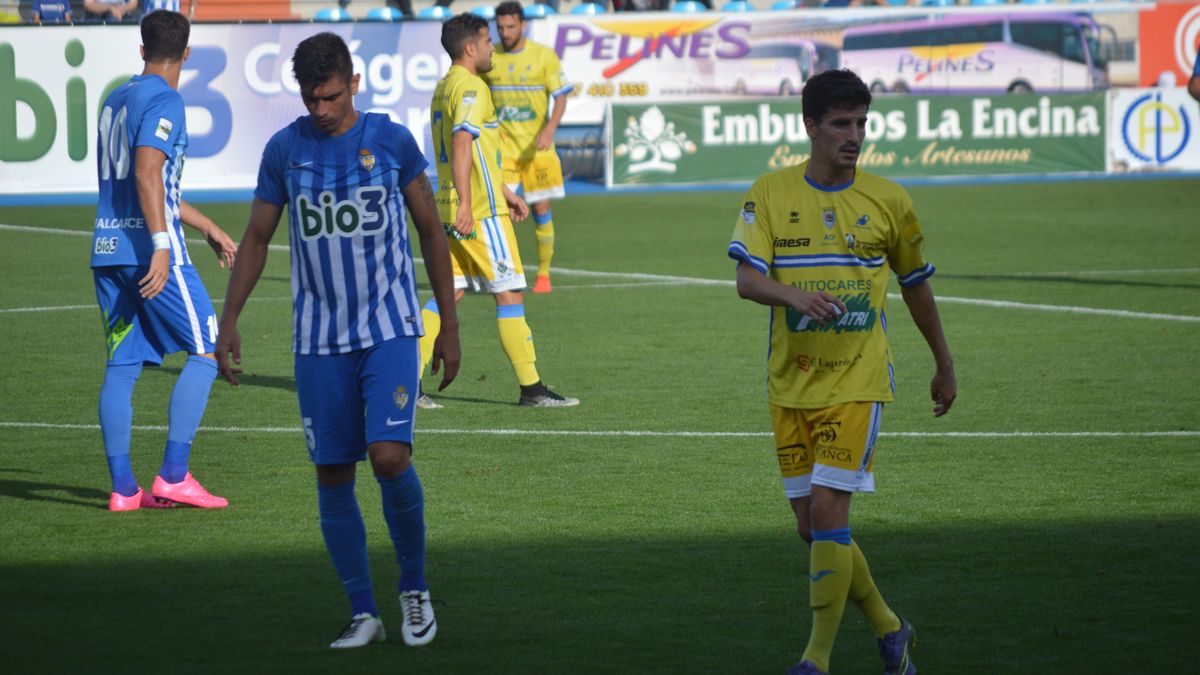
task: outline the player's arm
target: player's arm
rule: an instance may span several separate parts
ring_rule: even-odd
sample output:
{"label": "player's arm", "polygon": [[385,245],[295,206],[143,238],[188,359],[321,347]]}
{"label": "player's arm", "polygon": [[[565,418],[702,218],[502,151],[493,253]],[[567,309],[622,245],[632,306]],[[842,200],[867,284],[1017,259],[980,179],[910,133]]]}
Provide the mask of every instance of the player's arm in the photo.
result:
{"label": "player's arm", "polygon": [[941,416],[948,412],[956,397],[957,389],[953,360],[945,338],[935,298],[930,284],[927,279],[917,284],[901,288],[901,294],[915,323],[928,345],[934,358],[936,369],[935,374],[931,382],[931,398],[935,402],[934,415]]}
{"label": "player's arm", "polygon": [[742,261],[737,266],[736,285],[739,296],[763,305],[774,306],[791,307],[822,324],[835,319],[847,310],[840,298],[824,291],[808,292],[773,280],[750,264]]}
{"label": "player's arm", "polygon": [[229,363],[227,356],[231,355],[234,364],[240,364],[240,337],[237,330],[237,320],[249,296],[261,275],[265,266],[270,242],[278,225],[282,211],[282,206],[254,197],[248,225],[237,250],[236,259],[227,288],[224,306],[219,323],[218,337],[215,350],[220,374],[232,384],[238,385],[237,374],[241,372]]}
{"label": "player's arm", "polygon": [[502,194],[510,210],[510,214],[512,222],[519,222],[523,221],[528,217],[529,211],[527,203],[519,196],[510,190],[506,184],[502,184]]}
{"label": "player's arm", "polygon": [[140,294],[147,299],[154,298],[162,291],[167,282],[170,257],[170,248],[165,217],[165,187],[163,181],[162,172],[167,156],[159,149],[149,146],[138,146],[135,151],[134,166],[136,188],[139,202],[147,230],[154,242],[154,250],[147,275],[139,281]]}
{"label": "player's arm", "polygon": [[475,224],[472,206],[471,183],[471,174],[473,158],[472,147],[475,137],[468,131],[462,129],[452,132],[452,144],[451,165],[454,185],[459,197],[459,202],[454,224],[455,229],[463,236],[468,236],[473,232]]}
{"label": "player's arm", "polygon": [[[1188,94],[1197,101],[1200,101],[1200,72],[1192,75],[1188,81],[1187,88]],[[1198,56],[1198,62],[1200,62],[1200,56]]]}
{"label": "player's arm", "polygon": [[551,115],[546,124],[539,133],[536,139],[536,146],[538,150],[545,150],[553,146],[556,131],[565,113],[568,96],[564,94],[554,98],[554,103]]}
{"label": "player's arm", "polygon": [[442,381],[438,387],[439,392],[444,389],[456,378],[461,359],[456,311],[455,294],[448,242],[443,230],[430,183],[424,173],[419,173],[402,191],[418,235],[420,247],[441,320],[441,329],[434,343],[431,364],[431,374],[437,374],[440,364],[444,364]]}
{"label": "player's arm", "polygon": [[237,249],[236,243],[210,218],[186,201],[180,200],[180,216],[183,223],[196,230],[203,235],[206,241],[216,254],[221,268],[232,269]]}

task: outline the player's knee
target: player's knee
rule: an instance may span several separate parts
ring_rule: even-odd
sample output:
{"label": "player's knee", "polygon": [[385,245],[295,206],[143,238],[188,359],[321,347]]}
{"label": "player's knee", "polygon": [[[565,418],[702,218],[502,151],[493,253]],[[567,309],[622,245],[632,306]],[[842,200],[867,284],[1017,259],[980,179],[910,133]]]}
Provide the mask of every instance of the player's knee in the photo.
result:
{"label": "player's knee", "polygon": [[374,473],[378,476],[389,479],[397,476],[407,470],[411,462],[411,447],[407,444],[396,442],[374,443],[367,449]]}

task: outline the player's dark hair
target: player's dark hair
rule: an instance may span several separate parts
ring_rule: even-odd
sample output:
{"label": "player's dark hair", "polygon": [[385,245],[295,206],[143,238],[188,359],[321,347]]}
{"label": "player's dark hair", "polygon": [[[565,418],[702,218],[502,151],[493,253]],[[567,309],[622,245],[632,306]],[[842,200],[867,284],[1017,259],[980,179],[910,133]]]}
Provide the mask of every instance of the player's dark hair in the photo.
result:
{"label": "player's dark hair", "polygon": [[496,17],[505,16],[515,16],[522,22],[526,21],[526,17],[521,3],[515,0],[506,0],[495,7],[495,13]]}
{"label": "player's dark hair", "polygon": [[443,23],[441,35],[441,44],[449,56],[453,59],[458,59],[463,55],[467,43],[478,38],[480,29],[488,29],[488,21],[474,14],[468,13],[462,13]]}
{"label": "player's dark hair", "polygon": [[849,109],[861,106],[870,106],[872,96],[868,87],[856,74],[847,69],[825,71],[809,79],[802,90],[801,102],[803,118],[809,118],[819,124],[826,113],[831,109]]}
{"label": "player's dark hair", "polygon": [[305,39],[298,44],[293,55],[293,73],[302,90],[310,90],[325,83],[335,76],[341,77],[347,83],[353,79],[353,64],[349,50],[342,38],[338,35],[330,32],[322,32]]}
{"label": "player's dark hair", "polygon": [[145,15],[141,21],[140,29],[145,62],[162,61],[181,61],[187,47],[190,34],[190,22],[187,17],[180,13],[167,10],[156,10]]}

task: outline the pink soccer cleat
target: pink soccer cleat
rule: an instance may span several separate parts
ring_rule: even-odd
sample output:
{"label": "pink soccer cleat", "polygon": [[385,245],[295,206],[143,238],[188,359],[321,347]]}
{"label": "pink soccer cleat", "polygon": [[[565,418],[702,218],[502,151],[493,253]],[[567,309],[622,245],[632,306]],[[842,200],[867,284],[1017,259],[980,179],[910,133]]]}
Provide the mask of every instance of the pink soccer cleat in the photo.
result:
{"label": "pink soccer cleat", "polygon": [[168,508],[173,505],[169,503],[161,502],[139,487],[138,491],[133,496],[126,496],[122,495],[117,492],[111,492],[110,499],[108,510],[115,512],[120,512],[138,510],[142,508]]}
{"label": "pink soccer cleat", "polygon": [[183,481],[174,484],[166,482],[161,476],[156,476],[152,489],[153,497],[171,502],[189,505],[199,508],[225,508],[229,502],[224,498],[212,495],[200,485],[189,471]]}

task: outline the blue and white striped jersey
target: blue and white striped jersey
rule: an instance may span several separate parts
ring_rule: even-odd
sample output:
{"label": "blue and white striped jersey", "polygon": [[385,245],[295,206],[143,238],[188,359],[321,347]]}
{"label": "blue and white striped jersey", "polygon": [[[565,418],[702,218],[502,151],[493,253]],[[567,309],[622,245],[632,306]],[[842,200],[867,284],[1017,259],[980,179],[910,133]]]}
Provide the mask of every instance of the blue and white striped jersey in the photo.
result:
{"label": "blue and white striped jersey", "polygon": [[181,174],[188,140],[182,96],[157,75],[137,75],[116,89],[106,98],[99,118],[97,149],[99,197],[94,226],[91,266],[148,266],[153,253],[153,246],[139,201],[134,168],[136,148],[146,146],[160,150],[167,157],[162,171],[165,199],[162,207],[171,244],[171,265],[191,265],[179,214]]}
{"label": "blue and white striped jersey", "polygon": [[182,12],[181,6],[182,4],[181,0],[144,0],[143,5],[144,13],[149,13],[156,10],[168,10],[176,12]]}
{"label": "blue and white striped jersey", "polygon": [[264,150],[255,195],[266,202],[288,207],[292,287],[294,302],[294,353],[313,355],[338,354],[358,350],[401,336],[420,336],[423,331],[415,285],[413,263],[402,190],[428,166],[409,130],[382,114],[360,113],[355,126],[339,136],[329,136],[314,126],[307,115],[274,134]]}

